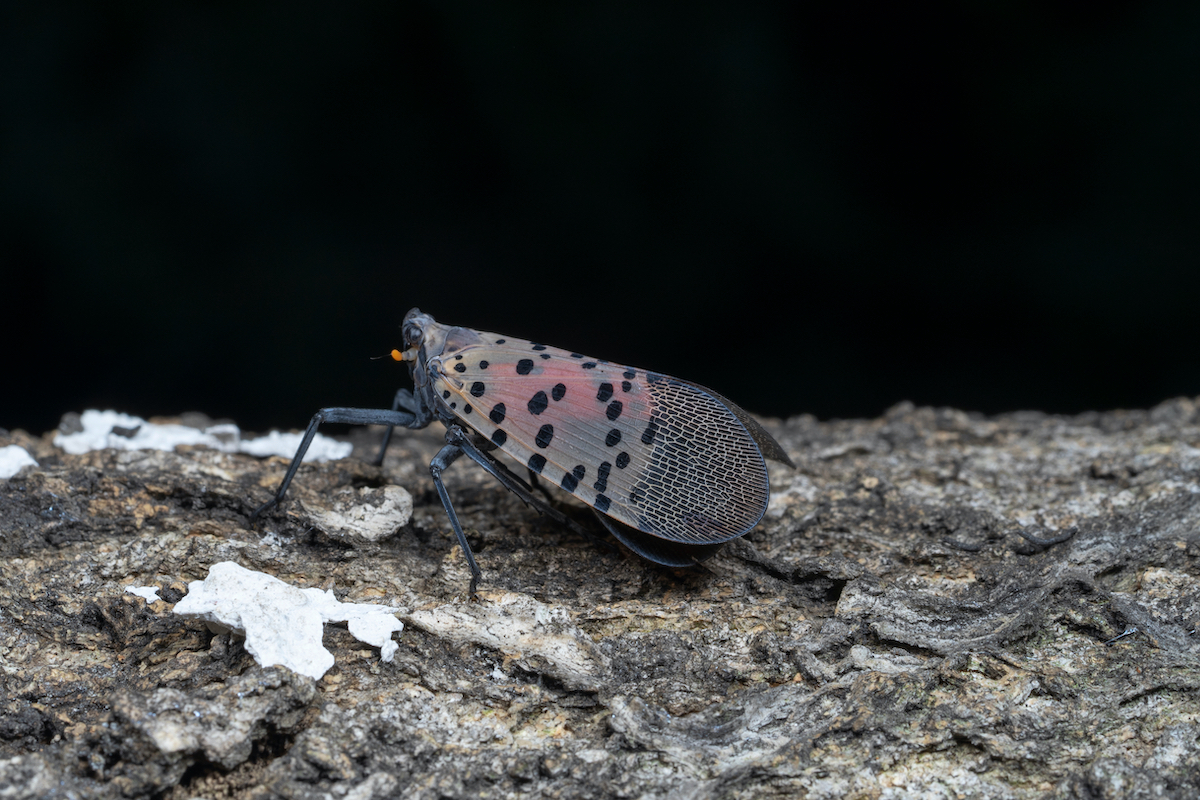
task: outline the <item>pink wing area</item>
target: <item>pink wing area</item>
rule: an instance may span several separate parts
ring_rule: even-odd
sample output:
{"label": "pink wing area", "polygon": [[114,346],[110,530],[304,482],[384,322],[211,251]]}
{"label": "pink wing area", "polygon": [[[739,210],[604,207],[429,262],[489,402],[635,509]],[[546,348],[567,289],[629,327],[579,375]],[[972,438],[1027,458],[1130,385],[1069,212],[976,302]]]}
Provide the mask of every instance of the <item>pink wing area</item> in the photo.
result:
{"label": "pink wing area", "polygon": [[745,534],[763,517],[769,496],[767,469],[759,444],[764,436],[777,451],[778,445],[739,409],[703,387],[647,371],[612,364],[553,347],[491,333],[480,333],[449,344],[441,356],[428,363],[436,392],[453,414],[516,460],[603,513],[652,536],[687,544],[716,544]]}

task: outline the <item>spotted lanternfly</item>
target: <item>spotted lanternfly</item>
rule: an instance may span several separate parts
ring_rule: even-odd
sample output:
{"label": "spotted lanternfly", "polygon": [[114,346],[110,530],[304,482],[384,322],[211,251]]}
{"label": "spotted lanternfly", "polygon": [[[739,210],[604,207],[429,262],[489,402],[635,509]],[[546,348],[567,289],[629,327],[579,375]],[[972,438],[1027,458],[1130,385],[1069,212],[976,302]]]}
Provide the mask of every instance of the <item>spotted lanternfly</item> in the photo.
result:
{"label": "spotted lanternfly", "polygon": [[643,558],[669,566],[690,566],[711,557],[724,543],[748,533],[764,516],[770,494],[765,457],[794,466],[777,441],[742,409],[706,387],[657,373],[618,365],[530,341],[441,324],[414,307],[403,322],[404,352],[392,351],[394,360],[408,362],[415,390],[399,390],[390,409],[322,408],[312,420],[276,496],[253,513],[252,520],[282,500],[320,423],[382,424],[389,427],[376,463],[381,463],[394,426],[420,430],[437,419],[447,427],[446,444],[429,465],[434,483],[471,570],[470,594],[474,595],[481,574],[440,475],[465,453],[526,503],[583,533],[577,524],[532,494],[531,486],[496,458],[496,449],[590,505],[613,536]]}

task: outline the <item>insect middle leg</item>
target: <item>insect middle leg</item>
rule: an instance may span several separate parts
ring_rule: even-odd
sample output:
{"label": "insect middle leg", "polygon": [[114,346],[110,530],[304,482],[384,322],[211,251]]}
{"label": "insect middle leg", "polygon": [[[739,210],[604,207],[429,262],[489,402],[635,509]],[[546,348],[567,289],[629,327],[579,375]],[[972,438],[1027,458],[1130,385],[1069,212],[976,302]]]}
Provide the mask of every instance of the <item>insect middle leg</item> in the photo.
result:
{"label": "insect middle leg", "polygon": [[430,470],[437,491],[457,539],[468,563],[471,574],[469,597],[477,598],[477,585],[482,576],[442,478],[442,472],[461,456],[466,454],[528,505],[590,538],[585,530],[561,513],[534,497],[526,484],[493,456],[479,448],[461,427],[454,425],[448,427],[446,437],[447,443],[436,455],[430,464]]}
{"label": "insect middle leg", "polygon": [[452,527],[468,563],[471,574],[469,589],[469,596],[474,599],[481,573],[442,479],[442,472],[463,454],[463,449],[456,444],[447,444],[435,456],[430,464],[430,470],[435,486]]}
{"label": "insect middle leg", "polygon": [[460,426],[452,426],[447,431],[446,440],[456,445],[467,455],[501,483],[505,488],[512,492],[528,506],[533,508],[540,514],[547,516],[581,536],[614,551],[617,550],[611,543],[599,538],[547,502],[532,495],[533,488],[510,470],[506,465],[489,452],[481,447]]}

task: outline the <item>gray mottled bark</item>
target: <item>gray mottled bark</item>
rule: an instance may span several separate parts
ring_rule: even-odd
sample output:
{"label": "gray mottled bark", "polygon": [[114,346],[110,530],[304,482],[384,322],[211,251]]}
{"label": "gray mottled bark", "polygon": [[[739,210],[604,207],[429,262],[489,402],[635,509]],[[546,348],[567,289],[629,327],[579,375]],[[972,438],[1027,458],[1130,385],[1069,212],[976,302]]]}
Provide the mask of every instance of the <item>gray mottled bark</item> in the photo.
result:
{"label": "gray mottled bark", "polygon": [[[621,797],[673,798],[808,797],[1196,797],[1200,787],[1200,411],[1183,398],[1147,411],[1099,413],[1067,418],[1026,412],[993,418],[901,405],[878,420],[820,423],[805,416],[769,426],[799,467],[772,466],[772,508],[759,528],[696,569],[668,570],[591,543],[538,516],[464,460],[447,473],[447,482],[484,573],[479,604],[465,601],[468,575],[426,470],[441,441],[433,430],[400,437],[382,470],[355,458],[302,469],[292,499],[254,528],[245,516],[268,497],[287,463],[197,449],[176,453],[103,451],[73,457],[19,431],[0,438],[0,445],[21,444],[40,461],[0,485],[0,797]],[[170,613],[187,586],[219,561],[233,561],[303,587],[333,587],[342,600],[403,607],[399,654],[389,663],[337,625],[325,629],[337,665],[319,681],[254,663],[237,637]],[[416,500],[412,521],[388,537],[359,537],[331,523],[363,486],[405,486]],[[128,585],[158,585],[162,600],[153,604],[122,591]],[[587,509],[556,493],[560,508],[590,527]],[[369,456],[372,439],[363,431],[356,456]]]}

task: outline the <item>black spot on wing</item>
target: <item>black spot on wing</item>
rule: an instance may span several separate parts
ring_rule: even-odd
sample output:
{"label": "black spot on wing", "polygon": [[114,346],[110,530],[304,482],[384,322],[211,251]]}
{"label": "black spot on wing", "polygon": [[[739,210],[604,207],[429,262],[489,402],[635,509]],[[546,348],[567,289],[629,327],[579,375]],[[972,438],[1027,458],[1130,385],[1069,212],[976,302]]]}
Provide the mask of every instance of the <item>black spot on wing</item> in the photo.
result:
{"label": "black spot on wing", "polygon": [[615,421],[621,414],[623,407],[623,403],[620,401],[612,401],[607,408],[606,412],[607,418],[611,421]]}
{"label": "black spot on wing", "polygon": [[489,417],[494,424],[498,425],[502,424],[506,416],[506,407],[504,403],[497,403],[489,413]]}
{"label": "black spot on wing", "polygon": [[530,398],[527,404],[528,412],[533,415],[539,415],[545,411],[549,403],[546,393],[543,391],[539,391]]}
{"label": "black spot on wing", "polygon": [[558,383],[553,387],[551,395],[554,400],[558,401],[562,400],[566,392],[566,386],[562,383]]}
{"label": "black spot on wing", "polygon": [[474,381],[470,390],[471,395],[475,397],[479,397],[483,395],[485,391],[485,385],[479,381]]}
{"label": "black spot on wing", "polygon": [[577,487],[580,480],[582,480],[586,473],[586,468],[582,465],[576,465],[570,473],[565,474],[560,485],[569,492],[574,492]]}
{"label": "black spot on wing", "polygon": [[611,462],[605,461],[600,464],[598,470],[597,479],[592,486],[596,491],[602,493],[607,490],[607,482],[612,466]]}
{"label": "black spot on wing", "polygon": [[546,458],[540,454],[534,453],[528,458],[527,466],[531,471],[540,475],[547,462]]}
{"label": "black spot on wing", "polygon": [[517,362],[516,369],[517,374],[522,375],[527,375],[532,371],[534,363],[531,359],[522,359]]}
{"label": "black spot on wing", "polygon": [[552,424],[544,424],[539,430],[535,438],[535,444],[542,449],[548,448],[553,439],[554,435],[554,429]]}
{"label": "black spot on wing", "polygon": [[496,429],[491,436],[491,440],[495,445],[503,447],[507,440],[507,435],[502,429]]}
{"label": "black spot on wing", "polygon": [[621,431],[616,428],[612,428],[608,433],[605,440],[605,444],[609,447],[612,447],[618,444],[621,440]]}
{"label": "black spot on wing", "polygon": [[597,401],[603,403],[609,402],[613,394],[613,384],[606,382],[600,384],[597,394]]}

